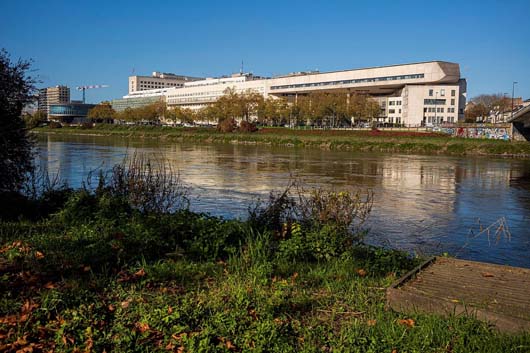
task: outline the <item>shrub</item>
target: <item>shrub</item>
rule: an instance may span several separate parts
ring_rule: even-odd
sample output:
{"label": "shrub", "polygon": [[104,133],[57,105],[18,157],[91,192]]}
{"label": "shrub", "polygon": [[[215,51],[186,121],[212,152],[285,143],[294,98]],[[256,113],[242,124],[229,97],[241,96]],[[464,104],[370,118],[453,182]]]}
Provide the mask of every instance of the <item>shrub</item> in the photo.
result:
{"label": "shrub", "polygon": [[83,122],[80,126],[81,129],[92,129],[94,126],[95,125],[91,122]]}
{"label": "shrub", "polygon": [[[182,182],[179,175],[173,171],[169,163],[162,160],[155,159],[151,160],[145,156],[135,154],[129,159],[120,164],[115,165],[108,175],[99,174],[97,182],[97,193],[106,192],[113,196],[120,198],[124,198],[132,207],[144,212],[152,212],[165,213],[181,209],[187,209],[189,205],[189,201],[187,197],[188,190]],[[87,182],[91,184],[91,177]]]}
{"label": "shrub", "polygon": [[258,129],[254,123],[250,123],[246,121],[242,121],[239,126],[239,131],[242,132],[254,132],[258,131]]}
{"label": "shrub", "polygon": [[259,202],[249,209],[249,223],[257,229],[263,231],[270,230],[274,232],[278,253],[278,257],[290,260],[305,259],[326,260],[339,255],[348,250],[361,241],[364,234],[362,227],[371,210],[372,204],[372,195],[369,191],[365,197],[359,192],[338,192],[318,188],[307,191],[293,182],[282,193],[271,193],[267,202]]}
{"label": "shrub", "polygon": [[221,121],[217,126],[217,130],[224,133],[228,133],[236,131],[237,127],[237,124],[235,120],[231,118],[229,118]]}
{"label": "shrub", "polygon": [[62,128],[62,124],[60,122],[54,121],[50,121],[48,125],[49,128],[53,129]]}

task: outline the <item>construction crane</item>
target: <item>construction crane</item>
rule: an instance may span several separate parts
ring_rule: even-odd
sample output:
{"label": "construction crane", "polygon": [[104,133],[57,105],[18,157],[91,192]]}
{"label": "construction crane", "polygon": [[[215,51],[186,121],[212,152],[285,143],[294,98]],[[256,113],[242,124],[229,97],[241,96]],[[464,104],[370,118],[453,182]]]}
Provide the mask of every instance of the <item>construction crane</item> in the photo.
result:
{"label": "construction crane", "polygon": [[104,88],[111,87],[108,85],[89,85],[85,86],[82,86],[76,87],[76,89],[82,91],[82,102],[85,103],[85,90],[89,89]]}

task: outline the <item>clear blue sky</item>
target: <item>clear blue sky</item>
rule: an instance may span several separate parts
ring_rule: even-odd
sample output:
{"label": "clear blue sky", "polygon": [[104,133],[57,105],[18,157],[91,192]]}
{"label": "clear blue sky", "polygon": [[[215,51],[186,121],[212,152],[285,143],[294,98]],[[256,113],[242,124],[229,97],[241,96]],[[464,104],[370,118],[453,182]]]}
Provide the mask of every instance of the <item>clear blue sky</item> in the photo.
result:
{"label": "clear blue sky", "polygon": [[[518,81],[515,95],[530,99],[530,0],[512,1],[307,1],[194,1],[27,1],[2,0],[0,4],[0,47],[6,48],[14,58],[32,58],[43,86],[65,84],[71,87],[85,84],[109,84],[110,88],[87,91],[87,100],[93,102],[120,97],[127,93],[127,78],[134,68],[136,74],[150,74],[153,70],[200,76],[216,76],[238,71],[243,59],[246,71],[267,75],[314,69],[323,71],[433,60],[460,62],[462,75],[468,80],[468,90],[470,97],[482,93],[511,93],[512,81]],[[72,99],[80,99],[80,93],[72,89]]]}

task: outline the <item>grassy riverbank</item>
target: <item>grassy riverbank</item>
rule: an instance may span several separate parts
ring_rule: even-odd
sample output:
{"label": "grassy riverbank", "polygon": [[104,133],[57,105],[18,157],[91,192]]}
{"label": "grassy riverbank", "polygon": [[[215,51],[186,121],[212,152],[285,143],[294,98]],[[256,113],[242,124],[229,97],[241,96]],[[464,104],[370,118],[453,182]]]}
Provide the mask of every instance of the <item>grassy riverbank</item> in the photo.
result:
{"label": "grassy riverbank", "polygon": [[2,195],[4,221],[0,221],[0,351],[111,352],[352,352],[521,352],[530,350],[530,335],[509,336],[496,333],[485,324],[466,317],[443,318],[432,315],[403,315],[385,309],[385,288],[420,261],[400,252],[361,245],[363,234],[356,220],[363,220],[371,209],[370,195],[312,190],[302,198],[289,192],[274,194],[267,203],[253,209],[247,221],[227,220],[190,212],[186,206],[185,191],[176,179],[154,173],[141,162],[137,171],[116,167],[109,178],[100,177],[95,190],[49,189],[37,197]]}
{"label": "grassy riverbank", "polygon": [[427,154],[462,155],[499,155],[523,157],[530,158],[530,143],[494,140],[453,138],[443,134],[400,131],[298,130],[294,130],[283,128],[266,128],[254,133],[221,133],[214,129],[198,128],[180,128],[108,125],[100,125],[90,129],[85,129],[74,127],[64,127],[60,129],[40,128],[32,130],[37,133],[76,134],[87,134],[107,136],[115,136],[209,143],[256,144],[295,147],[320,148],[341,150]]}

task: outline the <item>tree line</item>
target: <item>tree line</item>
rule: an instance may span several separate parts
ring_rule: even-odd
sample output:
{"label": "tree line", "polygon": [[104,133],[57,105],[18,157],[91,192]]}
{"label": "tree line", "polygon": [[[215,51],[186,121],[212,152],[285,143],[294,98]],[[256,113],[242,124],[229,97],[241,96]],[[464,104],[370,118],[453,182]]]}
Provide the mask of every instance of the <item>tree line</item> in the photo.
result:
{"label": "tree line", "polygon": [[470,122],[485,121],[491,119],[495,122],[501,121],[504,114],[512,111],[512,99],[502,94],[498,93],[496,94],[481,94],[471,99],[465,111],[465,116],[466,122]]}
{"label": "tree line", "polygon": [[128,108],[119,112],[114,111],[109,102],[103,102],[90,110],[88,117],[94,121],[100,122],[111,119],[135,123],[154,123],[162,120],[176,124],[201,122],[213,124],[217,124],[229,119],[237,121],[254,122],[268,126],[294,126],[307,125],[323,127],[334,127],[349,126],[355,121],[372,121],[380,115],[381,109],[378,103],[373,99],[365,95],[338,93],[317,93],[288,97],[265,97],[256,91],[250,90],[239,92],[229,88],[218,100],[198,110],[194,110],[177,106],[169,107],[162,101],[136,108]]}

